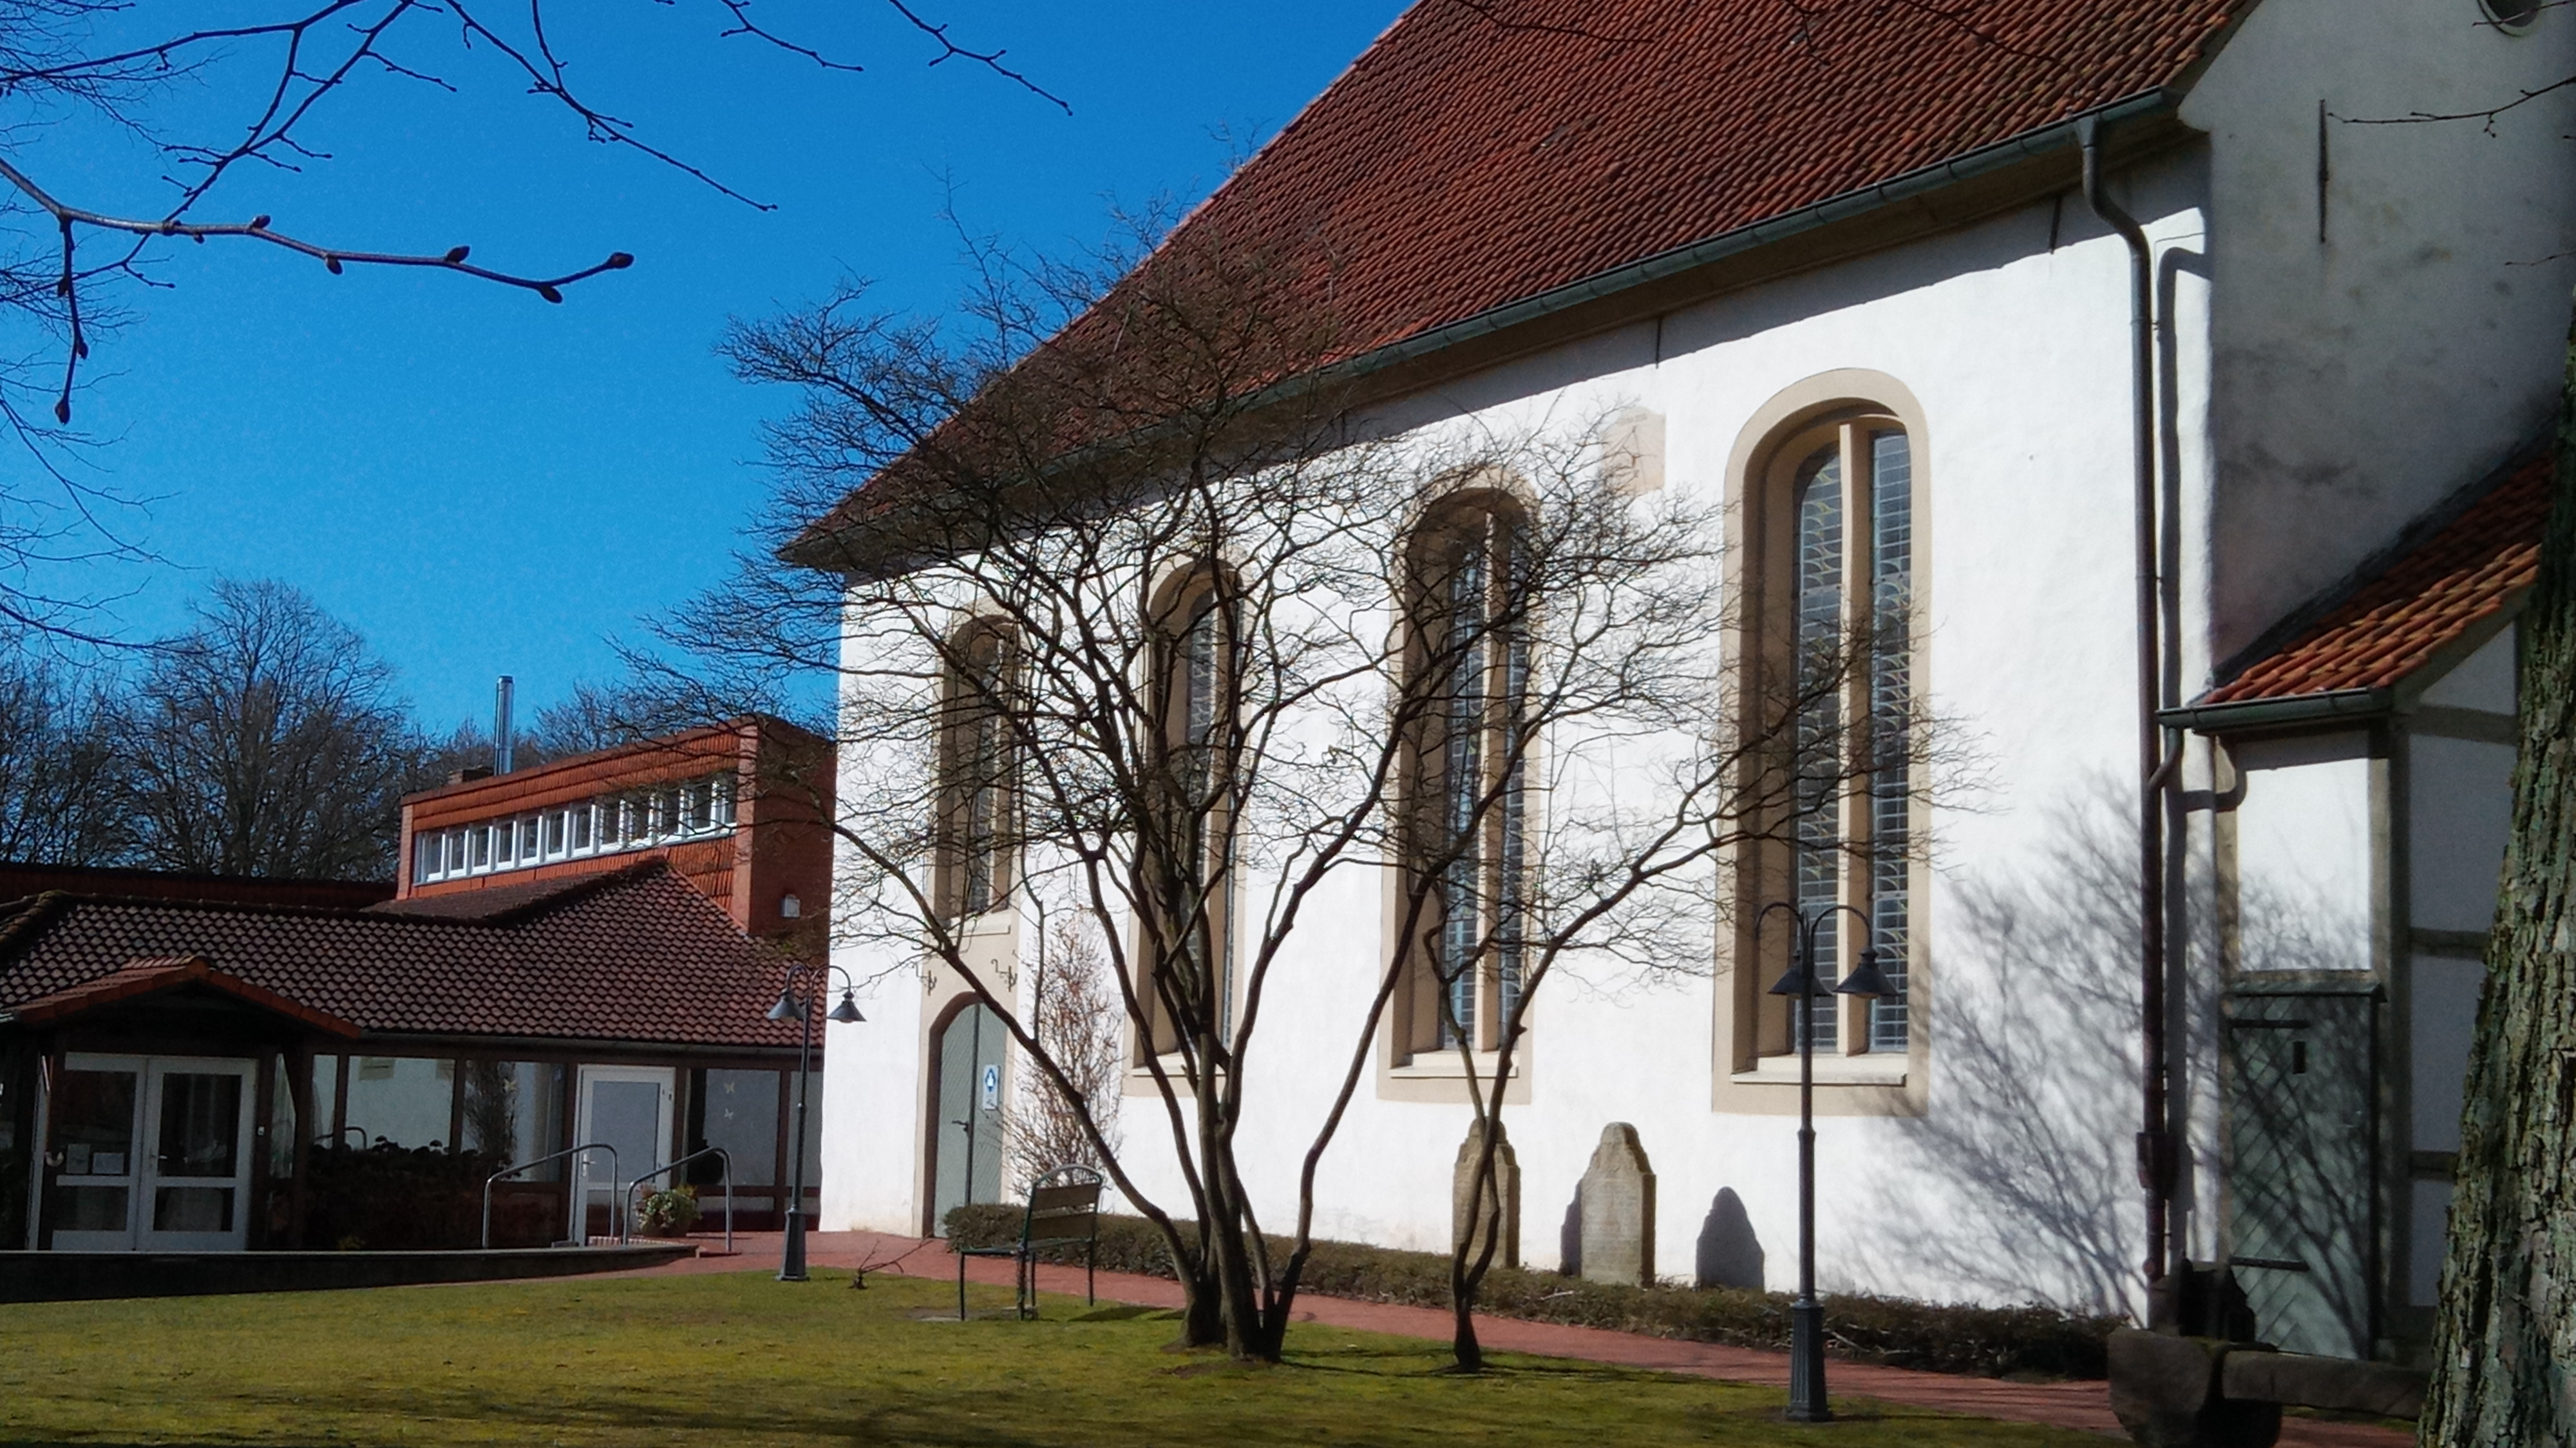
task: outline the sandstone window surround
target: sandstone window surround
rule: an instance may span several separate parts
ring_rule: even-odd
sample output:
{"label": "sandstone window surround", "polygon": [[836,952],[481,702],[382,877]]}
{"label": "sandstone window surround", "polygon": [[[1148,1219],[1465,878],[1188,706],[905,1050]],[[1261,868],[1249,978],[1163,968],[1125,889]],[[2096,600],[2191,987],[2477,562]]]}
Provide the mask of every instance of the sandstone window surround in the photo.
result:
{"label": "sandstone window surround", "polygon": [[[1215,1027],[1222,1036],[1232,1033],[1236,992],[1235,893],[1232,812],[1239,640],[1237,618],[1220,574],[1201,568],[1182,572],[1156,590],[1153,612],[1152,716],[1156,723],[1155,822],[1140,850],[1173,852],[1175,870],[1152,858],[1141,877],[1170,887],[1173,899],[1143,902],[1155,913],[1162,948],[1137,950],[1133,957],[1149,972],[1157,954],[1174,951],[1187,960],[1191,979],[1215,993]],[[1137,990],[1153,1024],[1148,1039],[1137,1042],[1140,1068],[1146,1051],[1173,1057],[1180,1047],[1175,1024],[1150,973]],[[1169,1068],[1177,1080],[1179,1060]]]}
{"label": "sandstone window surround", "polygon": [[947,919],[969,921],[997,910],[1010,896],[1014,872],[1015,760],[1008,712],[1013,691],[1011,638],[1007,625],[980,618],[968,621],[951,638],[942,706],[934,899]]}
{"label": "sandstone window surround", "polygon": [[[1779,699],[1829,685],[1801,709],[1780,750],[1792,809],[1771,845],[1740,848],[1725,861],[1733,916],[1717,941],[1713,1095],[1720,1110],[1770,1112],[1796,1109],[1795,1012],[1766,989],[1787,967],[1792,931],[1755,929],[1763,904],[1786,899],[1807,912],[1849,905],[1870,919],[1866,940],[1851,915],[1837,913],[1818,931],[1819,975],[1838,980],[1870,945],[1899,993],[1876,1001],[1836,997],[1817,1019],[1817,1082],[1838,1089],[1819,1101],[1819,1111],[1916,1114],[1927,1097],[1923,907],[1929,875],[1915,843],[1927,834],[1920,791],[1899,746],[1926,696],[1920,654],[1927,486],[1923,411],[1907,387],[1882,373],[1844,370],[1819,374],[1781,392],[1748,420],[1729,465],[1727,503],[1740,533],[1730,613],[1738,698]],[[1851,758],[1875,762],[1855,773]]]}
{"label": "sandstone window surround", "polygon": [[1419,894],[1423,903],[1409,943],[1410,969],[1393,1002],[1394,1069],[1405,1074],[1459,1075],[1462,1044],[1482,1058],[1496,1051],[1502,1024],[1520,1001],[1527,865],[1529,741],[1525,726],[1531,638],[1521,502],[1497,487],[1464,494],[1428,515],[1407,551],[1408,689],[1424,700],[1407,744],[1400,810],[1408,868],[1398,900]]}

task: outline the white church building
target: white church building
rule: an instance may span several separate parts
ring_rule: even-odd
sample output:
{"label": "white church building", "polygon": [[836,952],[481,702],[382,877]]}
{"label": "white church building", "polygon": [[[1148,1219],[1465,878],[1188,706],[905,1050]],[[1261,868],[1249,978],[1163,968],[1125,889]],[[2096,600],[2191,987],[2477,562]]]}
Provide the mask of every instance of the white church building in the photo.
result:
{"label": "white church building", "polygon": [[[2147,1313],[2141,830],[2152,813],[2163,900],[2170,1226],[2190,1261],[2231,1264],[2269,1340],[2315,1353],[2411,1360],[2429,1334],[2468,1041],[2508,817],[2517,610],[2534,568],[2576,271],[2576,89],[2461,121],[2576,73],[2576,13],[2509,0],[1973,0],[1951,7],[1732,0],[1421,0],[1180,227],[1223,228],[1332,261],[1381,429],[1618,413],[1635,447],[1636,484],[1721,506],[1741,594],[1802,588],[1790,561],[1828,548],[1838,571],[1905,570],[1914,614],[1903,678],[1983,761],[1973,796],[1921,804],[1898,827],[1929,845],[1904,867],[1825,880],[1823,898],[1864,903],[1899,997],[1838,1008],[1816,1060],[1821,1285],[1923,1298]],[[1577,1185],[1607,1127],[1630,1125],[1655,1176],[1657,1277],[1782,1289],[1795,1283],[1797,1069],[1773,983],[1785,959],[1740,911],[1695,971],[1559,982],[1537,1003],[1506,1122],[1518,1173],[1517,1257],[1553,1269],[1574,1249]],[[979,1122],[1021,1089],[1024,1068],[955,974],[905,969],[898,946],[843,942],[866,1022],[829,1027],[819,1227],[932,1233],[948,1207],[1008,1193]],[[1242,1154],[1265,1223],[1289,1215],[1298,1164],[1393,929],[1377,876],[1358,868],[1325,890],[1275,976]],[[1390,1022],[1319,1174],[1317,1236],[1446,1251],[1455,1164],[1471,1118],[1455,1076]],[[1146,1190],[1182,1202],[1158,1098],[1127,1094],[1126,1164]],[[974,926],[1002,954],[1034,950],[1036,929],[998,890]],[[2169,768],[2142,783],[2142,721]],[[1865,943],[1845,929],[1833,974]]]}

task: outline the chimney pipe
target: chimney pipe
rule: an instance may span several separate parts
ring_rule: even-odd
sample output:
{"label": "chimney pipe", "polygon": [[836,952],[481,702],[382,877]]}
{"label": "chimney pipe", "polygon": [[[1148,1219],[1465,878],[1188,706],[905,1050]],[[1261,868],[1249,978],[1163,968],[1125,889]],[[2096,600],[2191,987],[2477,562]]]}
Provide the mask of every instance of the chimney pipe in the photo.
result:
{"label": "chimney pipe", "polygon": [[511,676],[499,676],[496,688],[496,707],[494,728],[495,758],[494,768],[496,773],[507,774],[513,771],[512,709],[514,684]]}

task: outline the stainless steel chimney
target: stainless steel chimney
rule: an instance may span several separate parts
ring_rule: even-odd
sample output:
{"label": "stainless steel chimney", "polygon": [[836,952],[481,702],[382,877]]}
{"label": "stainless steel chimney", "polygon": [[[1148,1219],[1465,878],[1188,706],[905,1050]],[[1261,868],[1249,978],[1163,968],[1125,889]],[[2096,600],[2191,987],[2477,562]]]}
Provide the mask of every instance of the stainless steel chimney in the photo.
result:
{"label": "stainless steel chimney", "polygon": [[511,676],[499,676],[496,688],[496,709],[494,727],[495,754],[494,767],[496,774],[506,774],[513,771],[512,709],[514,684]]}

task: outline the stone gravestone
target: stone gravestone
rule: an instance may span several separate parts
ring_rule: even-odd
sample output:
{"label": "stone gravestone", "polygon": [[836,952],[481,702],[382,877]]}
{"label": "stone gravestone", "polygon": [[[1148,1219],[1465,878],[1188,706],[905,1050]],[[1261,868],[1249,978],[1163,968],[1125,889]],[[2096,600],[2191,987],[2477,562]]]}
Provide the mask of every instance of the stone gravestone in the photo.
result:
{"label": "stone gravestone", "polygon": [[[1497,1123],[1492,1182],[1499,1192],[1500,1222],[1494,1220],[1492,1199],[1474,1201],[1473,1182],[1484,1139],[1484,1122],[1472,1126],[1460,1149],[1453,1172],[1453,1243],[1467,1242],[1471,1231],[1500,1234],[1492,1265],[1517,1268],[1519,1260],[1520,1172],[1507,1134]],[[1473,1245],[1480,1251],[1486,1238],[1480,1234]]]}
{"label": "stone gravestone", "polygon": [[1632,1124],[1613,1122],[1606,1127],[1580,1183],[1580,1275],[1584,1280],[1635,1285],[1654,1284],[1655,1220],[1655,1177]]}

